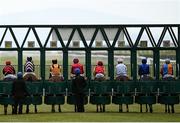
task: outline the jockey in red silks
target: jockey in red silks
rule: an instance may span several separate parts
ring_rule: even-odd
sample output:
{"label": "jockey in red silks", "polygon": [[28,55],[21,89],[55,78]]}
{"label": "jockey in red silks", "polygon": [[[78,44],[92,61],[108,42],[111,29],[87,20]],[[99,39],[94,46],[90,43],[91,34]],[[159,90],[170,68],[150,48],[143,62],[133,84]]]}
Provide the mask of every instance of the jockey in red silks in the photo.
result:
{"label": "jockey in red silks", "polygon": [[96,67],[94,68],[94,72],[93,73],[95,77],[95,80],[98,79],[104,80],[105,78],[105,68],[102,61],[98,61]]}
{"label": "jockey in red silks", "polygon": [[83,77],[84,76],[83,73],[84,75],[84,70],[83,65],[79,63],[79,59],[78,58],[74,58],[73,61],[73,63],[71,67],[71,77],[75,76],[75,69],[78,68],[80,69],[80,73]]}
{"label": "jockey in red silks", "polygon": [[4,80],[12,80],[16,79],[15,73],[15,69],[14,68],[11,64],[11,61],[6,61],[6,66],[3,68]]}

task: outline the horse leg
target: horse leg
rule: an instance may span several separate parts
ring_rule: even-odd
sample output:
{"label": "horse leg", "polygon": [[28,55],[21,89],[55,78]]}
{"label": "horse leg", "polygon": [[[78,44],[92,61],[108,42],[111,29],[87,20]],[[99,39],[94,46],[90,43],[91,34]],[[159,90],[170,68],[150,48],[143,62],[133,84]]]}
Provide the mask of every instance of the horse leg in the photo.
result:
{"label": "horse leg", "polygon": [[148,112],[148,104],[144,104],[146,105],[146,112]]}
{"label": "horse leg", "polygon": [[61,105],[59,105],[58,110],[60,113],[61,111]]}
{"label": "horse leg", "polygon": [[127,103],[126,106],[126,112],[129,112],[129,107]]}
{"label": "horse leg", "polygon": [[100,104],[100,112],[102,112],[102,104]]}
{"label": "horse leg", "polygon": [[33,105],[35,106],[35,113],[37,113],[37,105]]}
{"label": "horse leg", "polygon": [[170,105],[168,103],[168,113],[170,113]]}
{"label": "horse leg", "polygon": [[29,105],[26,105],[26,114],[30,113],[29,112]]}
{"label": "horse leg", "polygon": [[172,103],[171,108],[172,113],[175,113],[174,108],[174,103],[173,105]]}
{"label": "horse leg", "polygon": [[140,104],[140,111],[142,114],[142,104]]}
{"label": "horse leg", "polygon": [[149,104],[149,109],[151,114],[153,111],[153,109],[152,104]]}
{"label": "horse leg", "polygon": [[4,114],[7,115],[7,109],[8,105],[4,105]]}
{"label": "horse leg", "polygon": [[103,103],[103,112],[105,112],[105,105]]}
{"label": "horse leg", "polygon": [[51,112],[54,113],[55,111],[55,106],[56,105],[52,104],[52,108]]}
{"label": "horse leg", "polygon": [[119,107],[119,112],[120,112],[124,111],[122,109],[122,104],[120,104]]}
{"label": "horse leg", "polygon": [[165,104],[165,113],[167,113],[167,104]]}
{"label": "horse leg", "polygon": [[14,110],[14,105],[12,105],[12,115]]}

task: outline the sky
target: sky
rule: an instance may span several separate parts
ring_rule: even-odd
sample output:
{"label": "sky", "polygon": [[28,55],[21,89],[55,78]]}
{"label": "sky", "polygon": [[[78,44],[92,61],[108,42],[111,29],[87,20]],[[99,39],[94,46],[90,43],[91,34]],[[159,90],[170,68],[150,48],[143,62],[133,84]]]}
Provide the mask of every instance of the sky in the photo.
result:
{"label": "sky", "polygon": [[0,25],[6,25],[27,24],[180,24],[180,0],[0,0]]}

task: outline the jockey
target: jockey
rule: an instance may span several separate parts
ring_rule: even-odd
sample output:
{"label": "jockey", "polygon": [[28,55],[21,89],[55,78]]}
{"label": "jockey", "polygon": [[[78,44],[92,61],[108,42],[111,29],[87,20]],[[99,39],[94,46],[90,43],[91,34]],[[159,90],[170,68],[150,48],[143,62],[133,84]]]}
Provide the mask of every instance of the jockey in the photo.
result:
{"label": "jockey", "polygon": [[164,78],[166,78],[171,77],[169,78],[174,78],[173,73],[173,67],[171,63],[170,64],[170,59],[166,59],[165,62],[166,63],[162,65],[161,72],[160,72],[164,80]]}
{"label": "jockey", "polygon": [[50,67],[50,78],[49,76],[50,80],[50,81],[59,82],[57,81],[62,81],[64,79],[62,75],[61,74],[61,66],[57,63],[57,59],[53,59],[55,60],[52,60],[52,65]]}
{"label": "jockey", "polygon": [[32,57],[27,57],[26,64],[25,62],[24,68],[24,72],[25,72],[23,76],[24,80],[31,81],[36,81],[37,79],[37,78],[34,72],[35,70],[35,66],[33,62]]}
{"label": "jockey", "polygon": [[27,60],[24,66],[24,72],[34,72],[35,70],[34,64],[32,60],[32,57],[27,57]]}
{"label": "jockey", "polygon": [[57,63],[57,59],[53,59],[55,60],[52,60],[52,65],[50,67],[50,71],[52,76],[57,76],[61,75],[61,66]]}
{"label": "jockey", "polygon": [[127,67],[124,63],[123,65],[123,59],[119,58],[120,59],[117,59],[118,64],[116,66],[116,78],[121,77],[123,77],[128,78],[127,73]]}
{"label": "jockey", "polygon": [[6,61],[6,65],[3,69],[3,73],[5,77],[4,76],[4,80],[11,80],[16,79],[15,73],[15,69],[14,68],[11,64],[11,61]]}
{"label": "jockey", "polygon": [[96,67],[94,69],[94,73],[93,71],[95,78],[96,79],[104,78],[105,76],[105,67],[103,66],[103,62],[102,61],[98,61]]}
{"label": "jockey", "polygon": [[83,65],[79,63],[79,59],[78,58],[74,58],[73,61],[73,63],[71,67],[71,77],[75,76],[75,69],[78,68],[80,69],[80,72],[81,76],[85,76],[83,75],[84,73]]}
{"label": "jockey", "polygon": [[149,69],[149,65],[147,64],[147,60],[145,57],[143,60],[142,58],[142,63],[143,64],[139,65],[138,74],[140,77],[141,78],[148,76],[149,76],[150,72]]}

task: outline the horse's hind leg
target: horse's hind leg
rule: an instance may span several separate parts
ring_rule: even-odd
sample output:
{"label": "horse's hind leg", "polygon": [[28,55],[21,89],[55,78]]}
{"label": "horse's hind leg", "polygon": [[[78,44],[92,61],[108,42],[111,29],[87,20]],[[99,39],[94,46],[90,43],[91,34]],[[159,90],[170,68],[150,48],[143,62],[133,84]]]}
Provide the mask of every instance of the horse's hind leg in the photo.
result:
{"label": "horse's hind leg", "polygon": [[29,112],[29,105],[26,105],[26,114],[30,113]]}
{"label": "horse's hind leg", "polygon": [[58,108],[59,112],[61,112],[61,106],[60,104]]}
{"label": "horse's hind leg", "polygon": [[149,104],[149,109],[151,114],[153,111],[153,109],[152,104]]}
{"label": "horse's hind leg", "polygon": [[37,113],[37,105],[34,105],[35,109],[35,113]]}
{"label": "horse's hind leg", "polygon": [[167,107],[168,105],[168,113],[170,113],[170,105],[168,103]]}
{"label": "horse's hind leg", "polygon": [[174,107],[174,103],[173,105],[172,103],[171,108],[172,113],[175,113]]}
{"label": "horse's hind leg", "polygon": [[142,114],[142,104],[140,104],[140,111]]}
{"label": "horse's hind leg", "polygon": [[127,103],[126,106],[126,112],[129,112],[129,107]]}
{"label": "horse's hind leg", "polygon": [[55,111],[55,104],[52,104],[52,108],[51,112],[54,113]]}
{"label": "horse's hind leg", "polygon": [[103,104],[103,112],[105,112],[105,104]]}
{"label": "horse's hind leg", "polygon": [[7,109],[8,105],[4,105],[4,114],[7,115]]}
{"label": "horse's hind leg", "polygon": [[103,112],[102,108],[102,104],[100,104],[100,112]]}
{"label": "horse's hind leg", "polygon": [[122,112],[122,104],[119,104],[119,112]]}
{"label": "horse's hind leg", "polygon": [[144,104],[146,105],[146,112],[148,112],[148,104]]}

